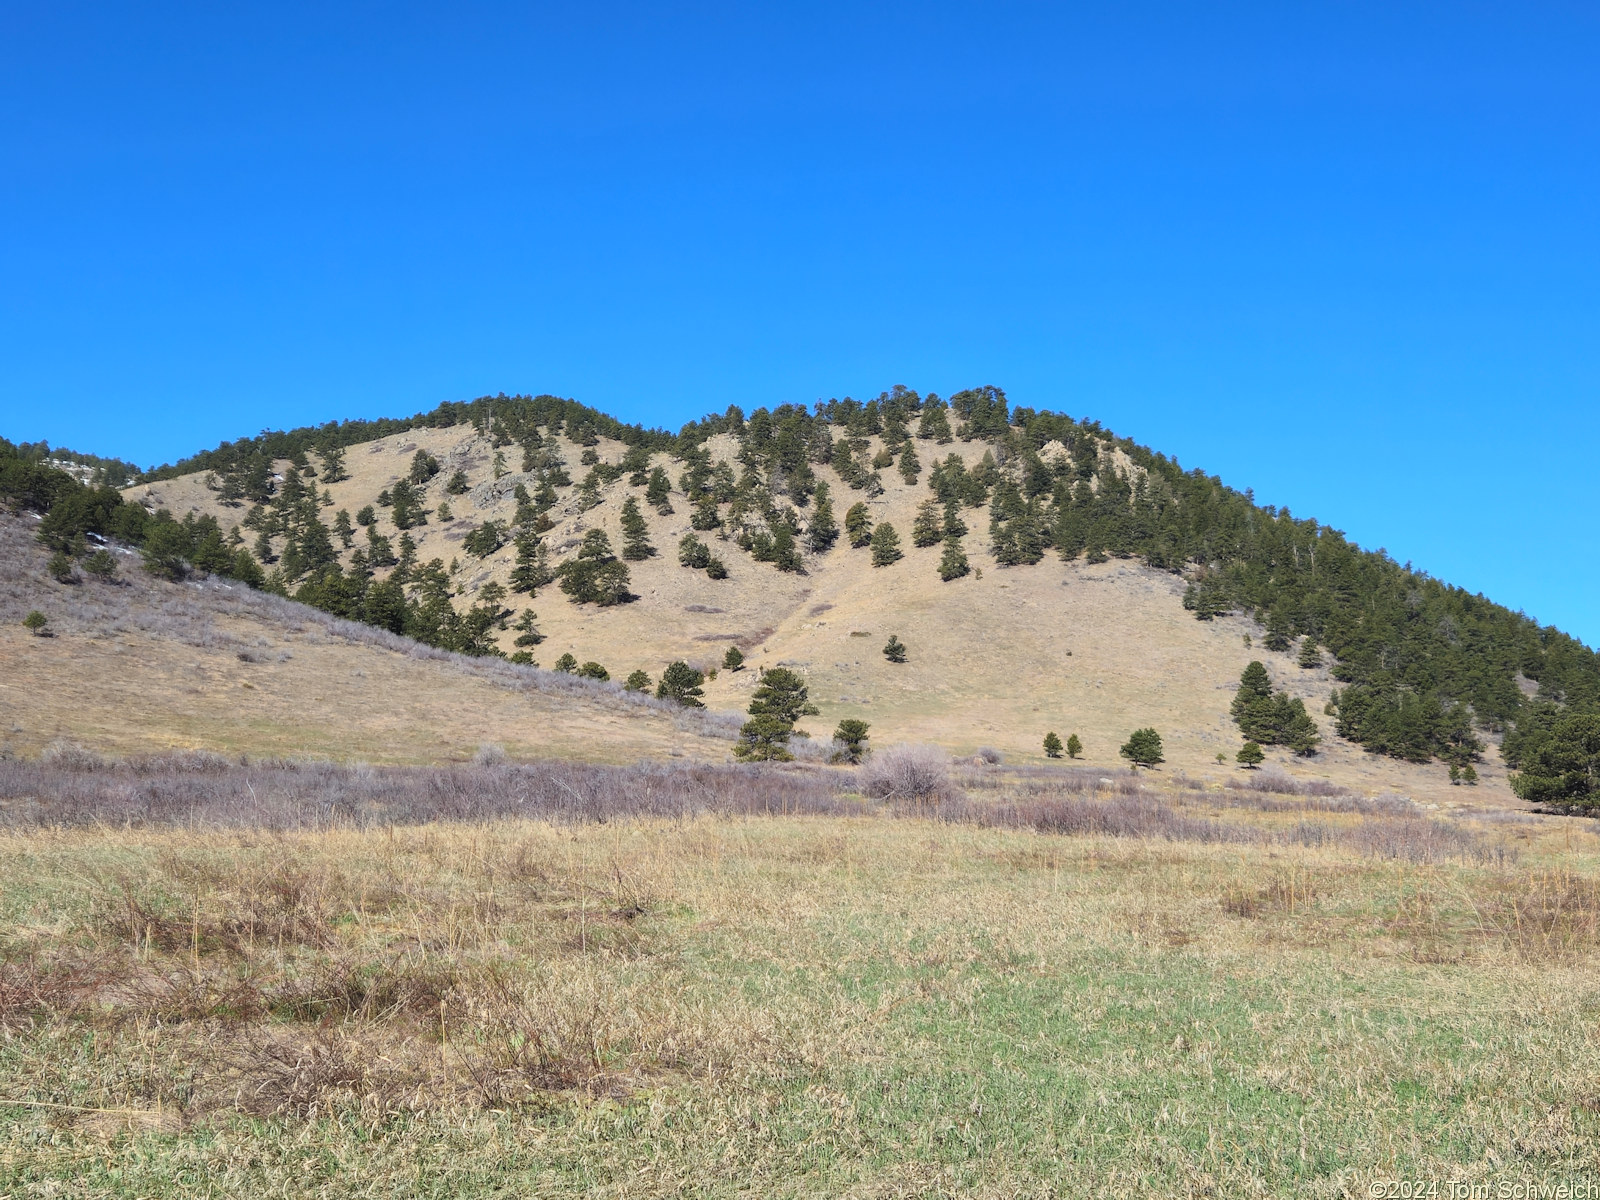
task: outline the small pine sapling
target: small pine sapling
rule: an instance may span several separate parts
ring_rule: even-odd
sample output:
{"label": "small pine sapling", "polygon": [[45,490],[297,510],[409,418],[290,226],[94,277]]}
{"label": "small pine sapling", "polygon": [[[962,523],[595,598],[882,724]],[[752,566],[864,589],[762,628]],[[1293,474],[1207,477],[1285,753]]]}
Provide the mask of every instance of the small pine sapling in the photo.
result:
{"label": "small pine sapling", "polygon": [[1054,759],[1061,758],[1064,751],[1064,744],[1055,732],[1049,731],[1043,739],[1043,748],[1047,757]]}
{"label": "small pine sapling", "polygon": [[1083,752],[1083,745],[1081,740],[1075,732],[1067,738],[1066,749],[1067,755],[1069,759],[1077,759],[1081,757]]}
{"label": "small pine sapling", "polygon": [[883,654],[890,663],[901,664],[907,662],[907,647],[901,643],[896,635],[891,635],[888,641],[883,648]]}

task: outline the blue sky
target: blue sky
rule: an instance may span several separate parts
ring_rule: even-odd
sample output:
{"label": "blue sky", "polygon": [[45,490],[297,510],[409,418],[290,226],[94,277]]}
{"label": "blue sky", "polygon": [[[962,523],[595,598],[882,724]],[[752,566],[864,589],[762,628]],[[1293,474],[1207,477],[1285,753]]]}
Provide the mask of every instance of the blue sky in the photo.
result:
{"label": "blue sky", "polygon": [[682,5],[0,5],[0,433],[157,463],[266,427],[415,411],[489,392],[559,392],[633,420],[673,427],[706,411],[875,393],[895,383],[941,392],[994,382],[1019,403],[1087,416],[1447,579],[1600,643],[1600,544],[1593,503],[1600,432],[1600,18],[1592,6],[1537,4]]}

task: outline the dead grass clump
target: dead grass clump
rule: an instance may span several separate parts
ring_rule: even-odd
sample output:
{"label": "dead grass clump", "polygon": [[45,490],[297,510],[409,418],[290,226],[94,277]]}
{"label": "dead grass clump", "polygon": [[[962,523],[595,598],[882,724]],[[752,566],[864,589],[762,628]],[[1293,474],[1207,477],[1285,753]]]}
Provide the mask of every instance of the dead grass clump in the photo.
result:
{"label": "dead grass clump", "polygon": [[1072,796],[1004,803],[985,803],[964,798],[943,800],[933,814],[939,819],[984,827],[1032,829],[1041,833],[1064,835],[1094,835],[1208,843],[1259,842],[1260,836],[1256,831],[1178,812],[1170,805],[1153,795],[1118,795],[1104,799],[1091,799]]}
{"label": "dead grass clump", "polygon": [[1239,885],[1230,886],[1221,897],[1221,908],[1231,915],[1247,918],[1257,918],[1269,911],[1281,911],[1291,915],[1305,908],[1317,899],[1317,888],[1309,877],[1299,871],[1278,871],[1263,887],[1249,888]]}
{"label": "dead grass clump", "polygon": [[938,747],[929,745],[897,744],[873,753],[856,771],[857,783],[863,793],[876,799],[901,802],[923,802],[940,796],[950,790],[948,755]]}
{"label": "dead grass clump", "polygon": [[1536,872],[1518,880],[1514,888],[1492,896],[1479,907],[1483,919],[1518,956],[1528,961],[1568,961],[1600,948],[1600,880],[1563,871]]}

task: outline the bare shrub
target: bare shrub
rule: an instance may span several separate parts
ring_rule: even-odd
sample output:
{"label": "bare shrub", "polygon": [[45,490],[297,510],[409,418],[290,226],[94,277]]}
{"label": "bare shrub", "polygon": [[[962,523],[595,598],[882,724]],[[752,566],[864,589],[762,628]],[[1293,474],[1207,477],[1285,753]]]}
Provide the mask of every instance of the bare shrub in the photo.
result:
{"label": "bare shrub", "polygon": [[1349,795],[1348,789],[1324,780],[1298,781],[1278,771],[1267,770],[1250,772],[1244,776],[1233,776],[1227,779],[1224,785],[1228,790],[1303,796],[1333,797]]}
{"label": "bare shrub", "polygon": [[991,747],[984,746],[978,749],[974,756],[989,765],[999,765],[1004,761],[1002,753]]}
{"label": "bare shrub", "polygon": [[508,760],[507,754],[503,747],[497,744],[485,743],[479,746],[472,760],[473,766],[484,767],[490,767],[504,765]]}
{"label": "bare shrub", "polygon": [[55,741],[40,754],[40,761],[49,766],[67,770],[92,770],[104,766],[104,760],[98,755],[74,743],[63,741]]}
{"label": "bare shrub", "polygon": [[937,746],[916,744],[896,744],[871,754],[856,771],[857,783],[863,794],[882,800],[907,801],[923,801],[943,794],[950,789],[948,756]]}

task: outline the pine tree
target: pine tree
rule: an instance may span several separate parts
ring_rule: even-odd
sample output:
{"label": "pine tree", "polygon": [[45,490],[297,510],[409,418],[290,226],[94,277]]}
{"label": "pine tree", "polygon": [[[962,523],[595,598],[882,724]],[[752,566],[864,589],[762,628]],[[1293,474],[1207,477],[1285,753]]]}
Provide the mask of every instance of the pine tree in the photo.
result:
{"label": "pine tree", "polygon": [[564,562],[555,572],[561,588],[574,603],[594,603],[603,607],[614,606],[635,599],[629,591],[630,577],[627,566],[615,558],[609,540],[602,529],[589,529],[575,557]]}
{"label": "pine tree", "polygon": [[703,673],[682,661],[676,661],[669,665],[664,672],[656,692],[657,699],[670,699],[686,707],[703,708],[702,691]]}
{"label": "pine tree", "polygon": [[49,559],[47,566],[47,573],[56,581],[65,584],[76,584],[79,580],[73,568],[72,560],[64,552],[58,551]]}
{"label": "pine tree", "polygon": [[1082,756],[1083,746],[1081,740],[1078,735],[1075,733],[1070,735],[1067,741],[1066,746],[1067,755],[1069,759],[1076,759]]}
{"label": "pine tree", "polygon": [[1323,659],[1316,642],[1311,636],[1307,635],[1302,642],[1298,658],[1298,665],[1303,669],[1315,669],[1323,666]]}
{"label": "pine tree", "polygon": [[896,635],[891,635],[888,641],[883,648],[883,654],[890,663],[901,664],[907,662],[907,648],[901,643]]}
{"label": "pine tree", "polygon": [[802,677],[788,668],[778,667],[763,671],[748,710],[752,716],[773,716],[792,725],[805,715],[816,715],[819,710],[809,703],[807,686]]}
{"label": "pine tree", "polygon": [[331,447],[320,452],[323,464],[322,477],[324,484],[341,482],[350,478],[345,466],[345,449],[341,447]]}
{"label": "pine tree", "polygon": [[744,668],[745,657],[737,646],[729,646],[723,658],[723,668],[731,672],[738,672]]}
{"label": "pine tree", "polygon": [[940,444],[947,444],[952,441],[952,436],[946,404],[935,395],[930,394],[922,413],[917,432],[918,438],[935,440]]}
{"label": "pine tree", "polygon": [[955,537],[946,537],[939,567],[939,573],[942,580],[948,582],[966,575],[970,572],[969,562],[961,546],[960,538]]}
{"label": "pine tree", "polygon": [[1248,769],[1255,769],[1264,761],[1265,755],[1260,745],[1254,741],[1246,741],[1236,755],[1236,761]]}
{"label": "pine tree", "polygon": [[904,444],[900,452],[899,465],[899,471],[904,482],[909,485],[915,485],[920,475],[921,469],[921,464],[913,443],[908,440]]}
{"label": "pine tree", "polygon": [[1052,731],[1046,734],[1043,741],[1043,748],[1046,756],[1053,759],[1063,757],[1064,746],[1059,736]]}
{"label": "pine tree", "polygon": [[877,568],[890,565],[903,557],[899,542],[899,538],[891,523],[885,522],[878,525],[871,535],[872,565]]}
{"label": "pine tree", "polygon": [[928,499],[918,506],[912,529],[913,544],[919,548],[931,547],[941,541],[944,536],[944,532],[939,505],[937,499]]}
{"label": "pine tree", "polygon": [[639,693],[648,693],[652,687],[652,680],[648,673],[641,669],[637,669],[629,674],[624,685],[624,690]]}
{"label": "pine tree", "polygon": [[1245,669],[1241,677],[1241,682],[1230,708],[1232,719],[1243,727],[1251,711],[1271,698],[1272,688],[1270,677],[1263,663],[1258,660],[1252,660]]}
{"label": "pine tree", "polygon": [[521,648],[527,648],[538,645],[544,640],[544,635],[536,626],[537,614],[531,609],[525,609],[520,617],[513,627],[518,634],[514,641],[515,645]]}
{"label": "pine tree", "polygon": [[610,678],[609,673],[600,663],[593,661],[587,661],[577,668],[575,674],[580,677],[592,679],[601,682],[607,682]]}
{"label": "pine tree", "polygon": [[1263,644],[1267,649],[1278,652],[1288,651],[1291,644],[1291,628],[1286,615],[1275,610],[1269,613],[1267,624],[1267,631]]}
{"label": "pine tree", "polygon": [[793,755],[787,746],[794,732],[793,725],[772,716],[753,716],[742,725],[733,752],[736,757],[745,761],[793,761]]}
{"label": "pine tree", "polygon": [[1464,783],[1469,786],[1477,786],[1479,781],[1477,773],[1473,764],[1469,762],[1462,766],[1462,778]]}
{"label": "pine tree", "polygon": [[555,578],[554,571],[550,568],[548,551],[537,534],[524,530],[515,538],[516,558],[510,577],[512,589],[517,592],[535,595],[538,588],[547,584]]}
{"label": "pine tree", "polygon": [[1142,728],[1134,731],[1127,742],[1119,750],[1119,754],[1128,759],[1133,766],[1153,767],[1164,762],[1162,741],[1157,731],[1152,728]]}
{"label": "pine tree", "polygon": [[948,538],[960,538],[965,536],[969,531],[968,527],[960,517],[959,502],[953,499],[945,502],[943,516],[943,537]]}
{"label": "pine tree", "polygon": [[815,495],[815,502],[808,532],[808,541],[810,549],[816,553],[823,553],[830,549],[837,539],[839,530],[834,520],[829,488],[825,481],[819,481]]}
{"label": "pine tree", "polygon": [[867,722],[853,718],[845,718],[840,721],[833,735],[835,741],[840,743],[839,760],[851,763],[858,763],[862,761],[867,751],[866,744],[870,727]]}
{"label": "pine tree", "polygon": [[707,494],[697,502],[691,516],[691,528],[701,531],[709,531],[721,527],[722,521],[717,501],[713,495]]}
{"label": "pine tree", "polygon": [[578,665],[578,661],[570,651],[561,655],[552,668],[557,672],[571,674],[576,672]]}
{"label": "pine tree", "polygon": [[622,558],[631,561],[641,561],[656,554],[656,550],[648,539],[648,525],[640,510],[636,498],[630,495],[626,499],[621,510],[621,526],[623,533]]}
{"label": "pine tree", "polygon": [[860,549],[869,545],[872,537],[873,525],[866,504],[858,501],[847,511],[844,524],[845,532],[852,548]]}
{"label": "pine tree", "polygon": [[376,523],[376,513],[373,505],[368,504],[358,510],[354,519],[356,524],[370,528]]}
{"label": "pine tree", "polygon": [[455,495],[465,494],[469,489],[469,484],[464,470],[458,468],[451,476],[445,487],[446,494]]}
{"label": "pine tree", "polygon": [[454,520],[454,514],[448,500],[441,500],[436,511],[436,515],[441,522],[450,522]]}
{"label": "pine tree", "polygon": [[116,574],[116,563],[114,558],[107,550],[101,549],[91,554],[84,562],[84,570],[92,576],[103,581],[110,581]]}
{"label": "pine tree", "polygon": [[333,528],[335,535],[339,537],[343,549],[347,550],[351,549],[354,539],[354,529],[348,510],[340,509],[336,515]]}
{"label": "pine tree", "polygon": [[707,569],[712,559],[709,547],[692,534],[687,534],[681,539],[678,550],[678,559],[681,566],[692,569]]}
{"label": "pine tree", "polygon": [[787,523],[779,522],[772,530],[771,560],[780,571],[791,573],[804,573],[804,564],[797,547],[793,532]]}
{"label": "pine tree", "polygon": [[37,610],[32,610],[22,619],[22,624],[33,637],[51,637],[48,627],[48,618],[41,612]]}
{"label": "pine tree", "polygon": [[646,493],[646,500],[661,515],[671,515],[674,511],[670,501],[670,483],[666,472],[661,466],[655,466],[650,473]]}

